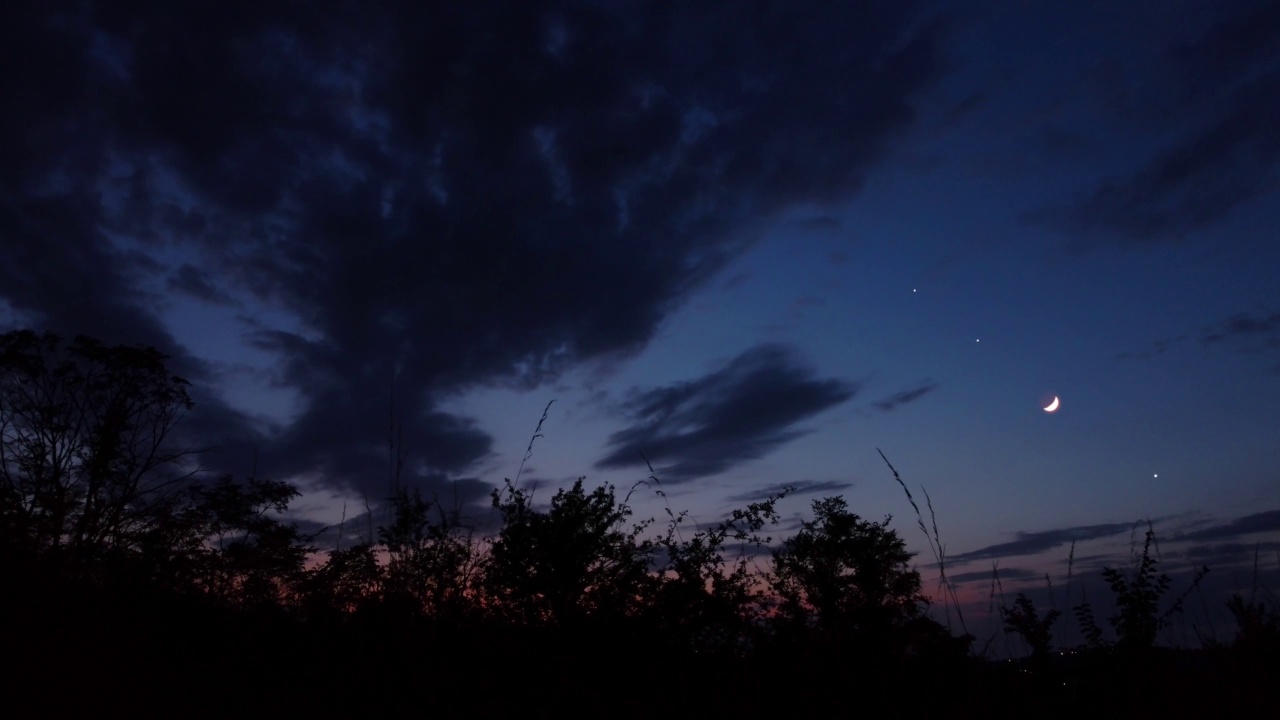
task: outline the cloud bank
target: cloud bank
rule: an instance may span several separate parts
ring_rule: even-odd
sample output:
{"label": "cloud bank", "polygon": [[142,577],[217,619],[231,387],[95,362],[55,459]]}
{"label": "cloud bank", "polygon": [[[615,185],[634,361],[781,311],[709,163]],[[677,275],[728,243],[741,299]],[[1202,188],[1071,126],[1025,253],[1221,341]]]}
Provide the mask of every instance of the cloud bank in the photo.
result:
{"label": "cloud bank", "polygon": [[[189,430],[216,437],[222,452],[207,459],[211,466],[246,467],[254,455],[264,474],[309,473],[377,497],[386,480],[388,406],[394,401],[409,474],[428,485],[459,476],[490,453],[490,437],[470,421],[438,410],[441,399],[484,384],[536,387],[580,362],[617,360],[644,348],[662,319],[746,247],[736,228],[797,203],[837,199],[855,193],[894,137],[914,121],[913,97],[940,76],[943,26],[912,1],[850,5],[804,2],[722,6],[637,3],[472,2],[446,5],[396,1],[290,5],[288,13],[266,4],[102,3],[68,9],[22,0],[4,5],[0,42],[24,67],[0,77],[7,108],[0,122],[0,229],[8,255],[0,266],[0,295],[10,316],[56,332],[160,347],[200,390]],[[791,438],[788,423],[844,397],[835,385],[798,380],[804,401],[780,401],[752,430],[724,420],[685,446],[674,436],[624,432],[606,463],[615,466],[650,439],[680,477],[721,469]],[[273,384],[296,397],[295,418],[271,431],[219,393],[218,376],[196,340],[235,361],[266,357]],[[753,374],[787,370],[756,355],[723,382],[758,382]],[[708,459],[716,441],[731,455],[719,466]],[[729,400],[755,397],[723,386]]]}
{"label": "cloud bank", "polygon": [[857,389],[836,379],[819,380],[796,359],[794,351],[785,345],[765,344],[742,353],[723,368],[695,380],[637,392],[623,410],[632,425],[609,436],[609,452],[595,464],[599,468],[643,467],[648,459],[664,483],[677,483],[724,472],[737,465],[760,457],[806,433],[797,424],[852,397]]}

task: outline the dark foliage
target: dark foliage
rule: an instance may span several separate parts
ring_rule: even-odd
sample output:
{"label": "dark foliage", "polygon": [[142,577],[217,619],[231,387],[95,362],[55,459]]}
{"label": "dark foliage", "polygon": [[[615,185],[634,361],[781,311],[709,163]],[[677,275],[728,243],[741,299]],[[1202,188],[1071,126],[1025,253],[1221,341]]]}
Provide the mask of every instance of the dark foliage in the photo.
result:
{"label": "dark foliage", "polygon": [[529,493],[507,483],[504,491],[493,491],[493,505],[501,513],[502,527],[492,544],[483,580],[495,613],[523,625],[547,625],[577,630],[588,620],[616,620],[630,616],[652,593],[654,581],[649,572],[653,543],[640,537],[648,522],[626,526],[632,512],[628,505],[616,503],[613,486],[603,486],[587,493],[580,478],[570,489],[557,491],[547,511],[535,510]]}
{"label": "dark foliage", "polygon": [[[909,708],[916,714],[1023,715],[1032,702],[1052,701],[1071,711],[1187,709],[1183,665],[1151,651],[1129,666],[1113,648],[1150,648],[1183,599],[1159,611],[1169,579],[1155,574],[1151,532],[1135,574],[1104,572],[1117,599],[1114,647],[1103,639],[1087,602],[1075,609],[1097,654],[1080,653],[1065,667],[1049,651],[1056,610],[1041,616],[1025,595],[1001,612],[1008,631],[1024,636],[1036,661],[1034,684],[971,655],[971,635],[956,637],[929,616],[912,556],[888,522],[863,521],[840,496],[819,499],[798,532],[775,546],[764,530],[775,523],[786,489],[689,533],[686,514],[671,512],[665,531],[634,517],[629,501],[607,485],[589,491],[581,480],[555,493],[545,507],[511,481],[491,494],[500,527],[481,538],[459,514],[395,484],[386,525],[360,543],[323,552],[284,516],[298,489],[276,480],[197,477],[183,466],[188,452],[169,446],[174,427],[190,404],[185,381],[166,373],[163,356],[149,349],[104,346],[82,337],[66,347],[54,336],[20,332],[0,337],[0,634],[8,641],[7,698],[19,715],[130,711],[146,715],[211,716],[392,711],[430,687],[445,715],[494,716],[579,711],[612,716],[649,716],[661,705],[689,713],[820,712],[850,701],[866,713]],[[1274,606],[1236,596],[1228,605],[1241,627],[1229,660],[1212,668],[1245,668],[1234,674],[1194,670],[1218,685],[1263,696],[1265,670],[1276,657],[1279,621]],[[646,682],[645,703],[625,694]]]}
{"label": "dark foliage", "polygon": [[180,462],[190,453],[172,446],[171,433],[182,413],[191,407],[186,381],[167,372],[164,356],[153,349],[118,346],[112,348],[79,336],[68,347],[56,335],[17,330],[0,336],[0,524],[0,531],[8,542],[54,560],[63,556],[85,559],[92,555],[131,548],[174,508],[185,478]]}
{"label": "dark foliage", "polygon": [[1015,633],[1021,636],[1029,647],[1034,664],[1042,669],[1047,666],[1052,638],[1051,628],[1061,614],[1057,609],[1049,609],[1042,618],[1039,614],[1032,600],[1021,592],[1016,596],[1013,608],[1001,607],[1000,613],[1006,633]]}
{"label": "dark foliage", "polygon": [[[379,538],[388,555],[382,581],[383,601],[392,606],[401,608],[411,616],[418,615],[457,620],[468,612],[468,604],[475,596],[480,578],[479,552],[472,531],[465,526],[458,510],[447,511],[442,507],[423,500],[419,492],[399,488],[389,500],[393,512],[391,525],[379,529]],[[368,558],[367,550],[361,556]]]}
{"label": "dark foliage", "polygon": [[270,513],[283,513],[291,500],[300,494],[287,483],[250,478],[246,483],[237,483],[230,477],[223,477],[211,485],[192,487],[188,504],[165,525],[157,529],[158,537],[148,544],[153,561],[166,572],[166,580],[173,582],[176,589],[194,591],[218,604],[234,607],[274,608],[286,600],[303,577],[305,558],[315,551],[295,526],[284,524]]}
{"label": "dark foliage", "polygon": [[1239,593],[1235,593],[1227,602],[1227,606],[1237,624],[1237,632],[1232,646],[1245,658],[1275,667],[1275,663],[1280,661],[1280,611],[1275,604],[1255,599],[1248,601]]}
{"label": "dark foliage", "polygon": [[893,650],[905,650],[901,637],[893,637],[920,615],[926,600],[921,594],[921,576],[907,565],[912,557],[901,538],[888,527],[889,519],[879,523],[866,521],[848,510],[844,498],[832,497],[812,502],[813,519],[802,523],[801,529],[775,552],[772,586],[780,600],[779,617],[785,627],[843,648],[856,647],[878,655]]}
{"label": "dark foliage", "polygon": [[[732,512],[729,517],[685,540],[680,533],[680,527],[688,516],[683,512],[672,516],[667,531],[657,542],[667,561],[659,569],[659,581],[650,614],[659,632],[677,651],[692,652],[708,658],[739,658],[762,642],[764,589],[757,586],[757,573],[752,572],[750,550],[759,550],[773,539],[760,534],[766,525],[777,525],[776,503],[786,495],[784,491]],[[739,546],[737,559],[726,558],[730,541]]]}
{"label": "dark foliage", "polygon": [[[1182,611],[1184,601],[1208,572],[1208,567],[1201,568],[1194,577],[1190,586],[1161,613],[1160,601],[1169,588],[1170,578],[1164,574],[1157,575],[1158,560],[1151,554],[1156,532],[1149,526],[1146,533],[1142,553],[1135,568],[1127,576],[1124,571],[1108,567],[1103,569],[1103,575],[1115,597],[1116,614],[1109,619],[1116,636],[1114,646],[1118,652],[1143,654],[1154,646],[1159,631],[1169,626],[1174,616]],[[1108,645],[1094,618],[1092,606],[1086,601],[1073,608],[1090,647],[1102,647]]]}

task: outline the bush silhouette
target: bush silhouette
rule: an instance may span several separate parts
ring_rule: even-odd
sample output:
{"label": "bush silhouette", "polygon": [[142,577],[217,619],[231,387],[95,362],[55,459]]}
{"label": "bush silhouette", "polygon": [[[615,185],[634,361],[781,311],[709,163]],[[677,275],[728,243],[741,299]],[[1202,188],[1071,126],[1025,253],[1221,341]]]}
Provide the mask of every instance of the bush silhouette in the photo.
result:
{"label": "bush silhouette", "polygon": [[1280,661],[1280,611],[1275,604],[1255,599],[1246,601],[1242,594],[1234,592],[1227,602],[1228,609],[1237,624],[1237,628],[1232,647],[1241,658],[1247,662],[1274,666],[1275,662]]}
{"label": "bush silhouette", "polygon": [[0,531],[7,541],[52,563],[76,562],[111,548],[128,548],[172,507],[184,480],[190,476],[179,465],[189,453],[172,445],[172,432],[181,415],[192,406],[186,381],[166,371],[165,356],[150,348],[110,347],[81,336],[67,346],[55,335],[16,330],[0,336],[0,428],[3,432],[0,465]]}
{"label": "bush silhouette", "polygon": [[[172,446],[174,427],[191,404],[184,380],[168,373],[158,352],[20,331],[0,336],[0,632],[21,662],[10,678],[14,706],[44,716],[80,701],[79,710],[133,709],[149,715],[214,715],[394,708],[417,687],[448,687],[469,698],[476,717],[575,709],[624,716],[652,714],[653,707],[618,694],[627,678],[659,678],[662,699],[689,712],[760,713],[771,705],[812,715],[854,697],[858,712],[902,711],[1022,716],[1029,702],[1053,702],[1072,712],[1187,710],[1194,677],[1228,688],[1239,698],[1265,697],[1278,650],[1276,606],[1236,596],[1227,604],[1240,628],[1229,658],[1194,675],[1148,652],[1193,587],[1163,607],[1170,580],[1157,572],[1151,528],[1134,571],[1103,570],[1116,601],[1115,643],[1106,642],[1087,601],[1074,609],[1090,642],[1102,648],[1083,671],[1063,674],[1048,658],[1056,610],[1041,615],[1024,594],[1000,613],[1006,631],[1022,635],[1051,682],[1026,683],[970,655],[971,635],[954,636],[926,613],[929,603],[904,542],[888,523],[863,520],[841,496],[817,499],[797,532],[777,545],[763,531],[777,522],[785,491],[728,513],[722,520],[692,528],[668,504],[665,529],[633,516],[629,494],[620,500],[612,484],[588,490],[581,479],[535,506],[533,492],[508,481],[490,496],[499,526],[483,539],[460,516],[395,482],[385,525],[355,545],[319,554],[313,539],[282,518],[298,489],[275,480],[192,477],[182,466],[187,452]],[[931,539],[940,571],[945,558],[935,528]],[[149,693],[132,692],[140,677],[149,681]],[[1058,680],[1069,677],[1078,684],[1058,691]],[[41,680],[60,689],[42,694]]]}
{"label": "bush silhouette", "polygon": [[1040,671],[1047,667],[1052,640],[1052,627],[1061,613],[1055,609],[1050,609],[1042,616],[1038,613],[1032,600],[1025,593],[1019,592],[1012,608],[1000,607],[1000,615],[1006,633],[1016,633],[1024,639],[1031,652],[1033,663]]}
{"label": "bush silhouette", "polygon": [[525,625],[548,626],[577,630],[586,619],[614,620],[631,615],[639,602],[651,595],[654,580],[649,571],[653,543],[640,537],[648,523],[626,526],[633,512],[627,504],[617,502],[612,485],[600,486],[588,494],[580,478],[571,488],[558,490],[546,511],[534,509],[529,493],[507,482],[504,491],[493,490],[492,504],[501,513],[502,525],[491,546],[484,579],[486,590],[495,610],[505,618]]}
{"label": "bush silhouette", "polygon": [[[725,519],[708,528],[696,531],[687,541],[680,536],[679,527],[688,517],[687,513],[673,514],[666,533],[656,542],[666,561],[659,568],[659,582],[652,614],[660,635],[669,641],[673,649],[709,657],[739,657],[760,644],[762,637],[764,591],[752,570],[746,550],[759,550],[773,539],[760,534],[766,525],[777,525],[778,517],[775,507],[788,490],[784,490],[763,500],[735,510]],[[742,551],[732,563],[725,558],[729,541],[738,543]]]}
{"label": "bush silhouette", "polygon": [[[1160,601],[1169,588],[1171,580],[1166,574],[1157,574],[1158,560],[1151,554],[1156,532],[1149,524],[1145,537],[1142,553],[1133,571],[1128,575],[1120,569],[1105,567],[1102,573],[1115,598],[1116,612],[1109,620],[1116,634],[1115,649],[1127,653],[1144,653],[1153,647],[1159,631],[1169,626],[1174,615],[1181,612],[1185,599],[1209,571],[1205,566],[1197,572],[1188,588],[1162,613],[1159,608]],[[1091,605],[1086,601],[1075,607],[1074,611],[1089,645],[1093,647],[1107,646],[1102,631],[1096,623]]]}
{"label": "bush silhouette", "polygon": [[459,620],[468,612],[468,606],[478,589],[482,571],[480,549],[472,531],[463,525],[459,510],[447,511],[442,507],[423,500],[419,491],[398,488],[389,500],[392,512],[392,523],[379,529],[378,536],[388,555],[383,582],[383,601],[401,606],[409,613]]}
{"label": "bush silhouette", "polygon": [[167,561],[191,589],[220,604],[244,608],[273,608],[295,592],[302,579],[306,556],[315,551],[295,526],[285,524],[269,513],[283,513],[299,492],[287,483],[250,478],[246,483],[238,483],[228,475],[208,486],[195,486],[190,491],[190,502],[175,518],[174,532],[164,537],[173,552]]}
{"label": "bush silhouette", "polygon": [[858,647],[861,652],[905,652],[906,644],[901,632],[920,615],[925,598],[921,594],[921,578],[908,564],[912,556],[897,533],[888,527],[888,519],[880,523],[866,521],[850,511],[842,497],[829,497],[812,503],[813,519],[803,522],[799,531],[773,553],[772,588],[781,601],[779,617],[794,633],[820,639],[826,650]]}

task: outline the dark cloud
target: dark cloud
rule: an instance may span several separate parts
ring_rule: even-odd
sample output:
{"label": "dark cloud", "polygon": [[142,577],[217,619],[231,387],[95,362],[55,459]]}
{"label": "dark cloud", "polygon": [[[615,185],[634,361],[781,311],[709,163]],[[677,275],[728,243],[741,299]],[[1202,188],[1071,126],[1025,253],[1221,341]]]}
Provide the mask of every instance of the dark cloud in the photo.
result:
{"label": "dark cloud", "polygon": [[1038,143],[1051,158],[1077,158],[1087,152],[1096,152],[1096,140],[1077,130],[1051,126],[1042,130],[1039,134]]}
{"label": "dark cloud", "polygon": [[[1200,343],[1206,346],[1225,345],[1244,352],[1274,351],[1280,348],[1280,312],[1258,313],[1241,312],[1232,315],[1199,331],[1197,336]],[[1156,341],[1149,350],[1124,352],[1117,355],[1115,359],[1132,359],[1145,360],[1161,355],[1187,340],[1191,336],[1181,335],[1175,337]]]}
{"label": "dark cloud", "polygon": [[961,563],[979,560],[1030,555],[1034,555],[1075,542],[1104,538],[1132,531],[1135,525],[1129,523],[1109,523],[1033,532],[1015,532],[1017,539],[949,557],[948,560],[954,563]]}
{"label": "dark cloud", "polygon": [[[393,396],[416,476],[463,474],[489,453],[489,437],[467,421],[435,410],[441,399],[481,383],[536,387],[581,360],[619,358],[645,347],[663,318],[746,247],[733,228],[801,202],[824,203],[854,194],[891,140],[914,120],[913,98],[939,76],[943,26],[911,1],[845,5],[792,1],[735,6],[631,3],[362,3],[312,4],[102,3],[67,12],[47,3],[18,0],[0,10],[0,43],[22,68],[0,76],[6,109],[0,123],[0,235],[6,240],[0,294],[13,313],[65,334],[154,345],[181,359],[186,355],[158,318],[158,293],[177,290],[212,302],[238,302],[251,343],[278,360],[277,380],[300,394],[301,416],[280,435],[265,435],[227,406],[201,402],[197,426],[237,453],[256,447],[265,474],[323,471],[364,492],[377,489],[384,476],[388,404]],[[818,394],[752,429],[719,436],[736,462],[793,437],[787,424],[842,396],[832,385],[799,385]],[[687,473],[705,450],[660,448]],[[138,252],[170,269],[139,275]]]}
{"label": "dark cloud", "polygon": [[783,483],[771,485],[753,491],[731,496],[725,499],[730,502],[752,502],[764,500],[771,496],[779,494],[785,489],[791,488],[790,496],[821,493],[839,493],[853,486],[852,482],[829,480],[822,481],[812,480],[802,480],[791,483]]}
{"label": "dark cloud", "polygon": [[[1126,241],[1143,243],[1179,241],[1189,232],[1207,227],[1226,216],[1235,207],[1275,191],[1274,168],[1280,157],[1280,141],[1271,130],[1280,123],[1280,74],[1270,74],[1242,89],[1229,103],[1231,111],[1203,129],[1192,133],[1155,156],[1143,169],[1128,177],[1112,178],[1068,206],[1036,212],[1025,216],[1031,222],[1055,226],[1081,237],[1091,237],[1101,232],[1110,232]],[[1072,245],[1081,250],[1092,246],[1093,239],[1080,239]]]}
{"label": "dark cloud", "polygon": [[1123,352],[1117,355],[1115,359],[1127,359],[1146,360],[1157,356],[1162,355],[1175,345],[1182,343],[1187,339],[1186,334],[1174,337],[1155,341],[1149,350],[1133,352],[1129,351]]}
{"label": "dark cloud", "polygon": [[1249,565],[1255,560],[1255,553],[1270,555],[1280,549],[1280,542],[1268,541],[1251,544],[1232,542],[1194,545],[1181,551],[1167,553],[1172,556],[1183,558],[1190,562],[1217,568]]}
{"label": "dark cloud", "polygon": [[1179,536],[1177,540],[1200,541],[1232,539],[1255,533],[1280,532],[1280,510],[1273,510],[1241,517],[1227,523],[1205,528]]}
{"label": "dark cloud", "polygon": [[[451,478],[439,473],[424,473],[417,476],[404,478],[429,506],[428,514],[431,521],[440,524],[450,524],[462,531],[478,530],[487,531],[496,527],[499,520],[489,501],[492,484],[474,477]],[[344,547],[377,538],[378,528],[390,526],[394,520],[392,506],[387,502],[392,494],[389,474],[382,478],[382,487],[356,502],[343,507],[339,520],[328,525],[300,517],[316,509],[303,506],[291,508],[289,520],[309,532],[319,532],[315,544],[325,551],[340,545]]]}
{"label": "dark cloud", "polygon": [[795,425],[854,396],[855,388],[835,379],[819,380],[794,357],[794,352],[786,346],[766,344],[744,352],[724,367],[699,379],[637,393],[625,406],[625,412],[632,425],[609,436],[610,452],[595,465],[600,468],[617,468],[644,465],[647,456],[664,483],[676,483],[721,473],[736,465],[757,458],[806,433]]}
{"label": "dark cloud", "polygon": [[1255,68],[1274,65],[1280,48],[1280,6],[1266,0],[1247,0],[1231,6],[1210,9],[1222,14],[1198,37],[1177,43],[1168,49],[1161,61],[1175,89],[1167,101],[1166,109],[1191,108],[1248,77]]}
{"label": "dark cloud", "polygon": [[216,287],[205,274],[191,264],[183,264],[178,269],[168,280],[169,289],[188,295],[196,299],[215,305],[234,305],[235,301],[230,295]]}
{"label": "dark cloud", "polygon": [[[952,574],[948,574],[946,579],[955,584],[961,584],[979,582],[991,583],[994,573],[990,570],[984,570]],[[999,568],[997,572],[1001,582],[1013,580],[1023,580],[1043,577],[1044,573],[1034,570],[1019,568]]]}
{"label": "dark cloud", "polygon": [[874,402],[873,406],[884,412],[889,412],[901,406],[915,401],[933,391],[938,387],[938,383],[932,380],[926,380],[915,387],[901,391],[881,400]]}
{"label": "dark cloud", "polygon": [[1092,566],[1101,567],[1108,561],[1114,560],[1114,554],[1103,554],[1078,555],[1069,555],[1056,561],[1059,564],[1071,567],[1083,566],[1090,567]]}
{"label": "dark cloud", "polygon": [[798,221],[797,224],[802,230],[811,231],[828,231],[839,230],[843,224],[839,218],[829,215],[817,215],[804,218]]}
{"label": "dark cloud", "polygon": [[[1139,113],[1154,132],[1156,125],[1173,124],[1168,134],[1175,136],[1134,173],[1106,178],[1098,186],[1067,204],[1032,212],[1024,217],[1030,222],[1058,228],[1076,236],[1070,247],[1088,249],[1106,235],[1128,243],[1161,243],[1181,240],[1189,233],[1217,222],[1238,206],[1276,191],[1275,168],[1280,158],[1280,138],[1273,130],[1280,122],[1280,11],[1274,3],[1251,2],[1220,6],[1209,13],[1220,17],[1195,39],[1180,41],[1167,49],[1161,61],[1158,78],[1148,78],[1147,86],[1160,89]],[[1140,94],[1128,87],[1122,94],[1127,100]]]}
{"label": "dark cloud", "polygon": [[981,92],[971,94],[950,105],[944,112],[938,130],[952,127],[973,114],[984,106],[989,104],[990,98]]}
{"label": "dark cloud", "polygon": [[1237,313],[1218,324],[1205,330],[1200,340],[1207,345],[1230,339],[1259,339],[1269,345],[1280,345],[1280,313],[1274,313],[1257,317],[1247,313]]}

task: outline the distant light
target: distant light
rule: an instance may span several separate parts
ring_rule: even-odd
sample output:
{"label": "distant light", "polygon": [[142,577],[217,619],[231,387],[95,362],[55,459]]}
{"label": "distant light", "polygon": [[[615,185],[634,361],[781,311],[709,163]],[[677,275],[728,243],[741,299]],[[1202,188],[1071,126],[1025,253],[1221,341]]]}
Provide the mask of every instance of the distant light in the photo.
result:
{"label": "distant light", "polygon": [[980,339],[975,339],[975,343],[976,342],[980,343]]}
{"label": "distant light", "polygon": [[1158,473],[1154,474],[1153,473],[1153,478],[1159,478]]}
{"label": "distant light", "polygon": [[913,288],[912,292],[915,293],[917,292],[917,289]]}

